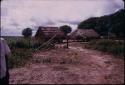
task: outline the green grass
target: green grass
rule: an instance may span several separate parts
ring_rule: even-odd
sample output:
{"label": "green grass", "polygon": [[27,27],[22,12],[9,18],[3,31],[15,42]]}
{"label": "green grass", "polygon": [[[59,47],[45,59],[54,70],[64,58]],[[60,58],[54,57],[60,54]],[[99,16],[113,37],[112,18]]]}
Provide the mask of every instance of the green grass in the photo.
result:
{"label": "green grass", "polygon": [[15,49],[11,49],[11,51],[12,55],[10,56],[8,61],[9,65],[9,68],[13,68],[18,67],[25,65],[28,60],[30,60],[31,57],[32,59],[32,50],[26,49],[24,49],[20,48],[22,49],[16,48]]}
{"label": "green grass", "polygon": [[89,48],[99,50],[103,52],[105,52],[113,54],[115,56],[124,57],[124,42],[123,41],[119,41],[111,40],[101,39],[103,40],[94,40],[90,41],[88,45],[85,47]]}
{"label": "green grass", "polygon": [[[11,56],[10,56],[8,61],[9,67],[9,68],[13,68],[17,67],[24,66],[27,62],[28,61],[32,58],[32,54],[35,50],[37,48],[42,44],[41,42],[34,40],[34,38],[29,39],[31,40],[22,37],[18,37],[14,36],[10,37],[11,36],[7,36],[5,37],[4,37],[8,44],[11,50]],[[48,46],[44,46],[44,49],[42,46],[43,51],[45,49],[49,49],[47,48],[51,47],[51,45],[46,45]],[[50,60],[46,60],[43,62],[50,62]]]}
{"label": "green grass", "polygon": [[13,68],[23,66],[25,65],[27,61],[31,59],[32,57],[33,50],[29,44],[29,41],[28,40],[23,38],[24,37],[19,37],[13,36],[15,37],[4,37],[8,44],[11,50],[11,55],[8,59],[9,68]]}

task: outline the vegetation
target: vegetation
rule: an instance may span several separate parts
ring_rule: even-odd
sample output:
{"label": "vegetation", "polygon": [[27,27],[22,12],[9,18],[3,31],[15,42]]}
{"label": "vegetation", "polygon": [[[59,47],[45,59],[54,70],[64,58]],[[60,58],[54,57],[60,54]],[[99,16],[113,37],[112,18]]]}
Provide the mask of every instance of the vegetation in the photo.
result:
{"label": "vegetation", "polygon": [[104,36],[108,36],[108,34],[109,32],[114,34],[118,37],[116,38],[124,38],[124,22],[125,14],[125,10],[121,10],[113,14],[100,17],[96,17],[90,18],[80,23],[78,26],[79,29],[93,29],[99,33],[100,35]]}
{"label": "vegetation", "polygon": [[28,60],[33,57],[32,56],[33,48],[32,50],[30,46],[29,48],[29,41],[25,39],[22,37],[5,37],[5,39],[6,39],[9,46],[11,50],[11,58],[10,56],[8,61],[9,65],[9,68],[12,68],[19,67],[26,64],[27,60]]}
{"label": "vegetation", "polygon": [[72,28],[70,26],[66,25],[63,26],[62,27],[61,25],[60,30],[63,31],[66,37],[67,41],[67,49],[68,47],[68,35],[66,34],[70,33]]}
{"label": "vegetation", "polygon": [[[19,37],[15,36],[10,37],[8,36],[9,37],[4,37],[8,44],[11,50],[11,57],[9,57],[9,62],[8,60],[9,64],[9,68],[13,68],[22,66],[26,64],[26,62],[28,62],[32,57],[32,53],[40,46],[42,45],[40,44],[43,44],[38,41],[34,40],[34,39],[32,36],[30,41],[30,45],[29,47],[29,42],[28,38]],[[46,45],[43,47],[41,48],[44,49],[44,50],[49,48],[53,46],[50,45]]]}
{"label": "vegetation", "polygon": [[25,39],[29,41],[29,48],[30,46],[31,42],[30,44],[32,33],[32,29],[31,28],[27,28],[22,31],[22,36],[23,34],[24,38],[27,38]]}
{"label": "vegetation", "polygon": [[26,64],[27,61],[28,63],[28,60],[32,58],[32,50],[30,49],[31,50],[27,49],[23,49],[15,48],[16,49],[11,49],[11,53],[12,53],[11,57],[9,57],[9,62],[8,60],[9,66],[9,68],[13,68],[22,66]]}
{"label": "vegetation", "polygon": [[112,55],[117,56],[124,57],[124,42],[123,41],[119,41],[109,40],[104,39],[100,40],[97,41],[95,40],[90,41],[88,45],[85,47],[94,49],[98,50],[109,53],[114,54]]}
{"label": "vegetation", "polygon": [[31,37],[32,35],[32,29],[31,28],[27,28],[22,31],[22,35],[27,38],[27,37]]}

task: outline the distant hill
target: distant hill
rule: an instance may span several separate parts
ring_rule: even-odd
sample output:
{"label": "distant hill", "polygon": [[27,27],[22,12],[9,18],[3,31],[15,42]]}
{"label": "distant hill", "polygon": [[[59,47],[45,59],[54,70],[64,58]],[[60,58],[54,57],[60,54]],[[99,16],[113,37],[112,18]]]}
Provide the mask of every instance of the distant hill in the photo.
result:
{"label": "distant hill", "polygon": [[124,31],[125,23],[124,25],[125,19],[125,10],[121,9],[123,10],[119,10],[119,11],[115,13],[110,15],[106,15],[101,17],[93,17],[81,22],[78,26],[78,29],[93,29],[99,33],[101,35],[106,36],[108,33],[109,30],[111,34],[112,33],[116,35],[118,37],[124,37]]}

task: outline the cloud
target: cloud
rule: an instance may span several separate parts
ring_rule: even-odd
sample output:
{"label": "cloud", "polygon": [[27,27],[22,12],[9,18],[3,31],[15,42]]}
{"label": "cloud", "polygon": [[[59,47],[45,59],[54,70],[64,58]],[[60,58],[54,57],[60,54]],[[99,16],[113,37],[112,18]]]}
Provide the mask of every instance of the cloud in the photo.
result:
{"label": "cloud", "polygon": [[[77,24],[82,21],[88,18],[93,17],[107,15],[115,12],[119,10],[124,8],[124,4],[122,0],[76,0],[78,1],[72,0],[3,0],[1,4],[1,22],[2,32],[9,35],[21,35],[22,28],[23,29],[27,27],[31,27],[33,30],[37,30],[37,28],[36,27],[40,25],[43,26],[60,26],[66,24],[72,26],[72,27],[74,31],[77,27]],[[14,28],[14,32],[13,30]]]}
{"label": "cloud", "polygon": [[78,25],[80,21],[78,20],[73,21],[71,20],[72,21],[66,20],[58,20],[59,23],[68,23],[74,25]]}

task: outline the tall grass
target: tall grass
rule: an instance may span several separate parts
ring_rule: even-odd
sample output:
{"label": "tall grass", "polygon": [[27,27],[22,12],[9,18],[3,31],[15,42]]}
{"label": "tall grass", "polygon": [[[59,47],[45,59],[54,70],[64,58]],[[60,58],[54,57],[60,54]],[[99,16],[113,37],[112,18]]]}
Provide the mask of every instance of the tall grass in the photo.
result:
{"label": "tall grass", "polygon": [[10,56],[8,61],[9,65],[9,68],[13,68],[18,67],[25,65],[28,60],[30,60],[31,57],[32,59],[32,50],[27,49],[23,49],[16,48],[12,49],[11,50],[12,55]]}
{"label": "tall grass", "polygon": [[124,55],[124,42],[123,41],[119,41],[111,40],[101,39],[103,40],[96,40],[98,41],[93,40],[89,42],[88,46],[85,47],[90,48],[98,50],[109,53],[113,54],[114,56],[118,56],[123,57]]}
{"label": "tall grass", "polygon": [[[42,43],[33,39],[34,38],[29,39],[21,37],[4,37],[6,40],[11,50],[11,56],[10,56],[8,61],[9,65],[9,68],[19,67],[25,65],[27,62],[28,61],[32,58],[32,54],[35,50],[35,49],[39,47]],[[49,49],[47,48],[52,47],[51,44],[49,45],[43,47],[45,48],[41,47],[44,49]]]}
{"label": "tall grass", "polygon": [[33,50],[30,45],[28,40],[23,38],[17,38],[13,37],[15,38],[10,37],[12,38],[8,37],[10,38],[5,38],[11,50],[11,55],[8,59],[9,68],[13,68],[22,66],[26,64],[26,62],[32,58],[32,54]]}

